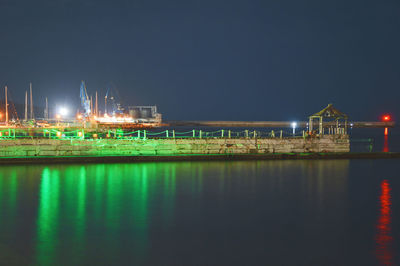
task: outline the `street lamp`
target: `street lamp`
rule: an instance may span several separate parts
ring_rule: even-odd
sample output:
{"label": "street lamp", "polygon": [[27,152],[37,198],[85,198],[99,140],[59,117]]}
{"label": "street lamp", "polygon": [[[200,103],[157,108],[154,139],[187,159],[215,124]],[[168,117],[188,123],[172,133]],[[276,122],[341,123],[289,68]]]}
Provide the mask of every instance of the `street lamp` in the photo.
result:
{"label": "street lamp", "polygon": [[291,124],[293,131],[293,136],[295,136],[295,130],[297,126],[297,123],[296,122],[292,122]]}
{"label": "street lamp", "polygon": [[63,107],[62,106],[59,110],[59,114],[64,117],[67,115],[68,115],[69,111],[67,108]]}
{"label": "street lamp", "polygon": [[58,111],[56,115],[55,116],[57,120],[57,124],[59,124],[63,118],[64,120],[65,118],[69,113],[69,110],[65,107],[61,107],[57,109],[59,110]]}

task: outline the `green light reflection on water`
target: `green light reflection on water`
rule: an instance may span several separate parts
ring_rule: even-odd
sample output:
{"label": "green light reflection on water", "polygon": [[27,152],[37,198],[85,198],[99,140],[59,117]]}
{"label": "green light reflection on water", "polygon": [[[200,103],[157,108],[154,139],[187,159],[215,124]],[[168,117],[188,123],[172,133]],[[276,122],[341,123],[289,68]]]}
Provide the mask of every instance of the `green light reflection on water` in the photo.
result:
{"label": "green light reflection on water", "polygon": [[57,169],[52,171],[47,167],[43,170],[40,184],[39,209],[37,224],[37,248],[36,253],[37,255],[36,260],[38,265],[54,265],[55,252],[57,243],[57,239],[59,206],[59,173]]}
{"label": "green light reflection on water", "polygon": [[78,190],[78,201],[77,222],[77,235],[80,239],[78,240],[82,241],[82,238],[85,230],[86,212],[86,170],[84,166],[81,166],[80,169],[79,177]]}
{"label": "green light reflection on water", "polygon": [[139,164],[132,166],[134,167],[133,171],[132,202],[132,207],[133,221],[134,227],[133,236],[136,240],[133,248],[138,255],[141,255],[140,262],[144,259],[147,251],[148,245],[148,181],[149,183],[148,174],[148,164]]}
{"label": "green light reflection on water", "polygon": [[18,186],[17,171],[11,171],[7,170],[0,174],[0,210],[1,210],[0,214],[1,222],[0,220],[2,226],[7,226],[11,232],[13,230],[17,227],[18,197]]}
{"label": "green light reflection on water", "polygon": [[164,171],[164,181],[163,185],[164,189],[163,194],[163,207],[162,212],[163,210],[164,228],[170,227],[173,222],[175,202],[176,179],[176,164],[165,164]]}
{"label": "green light reflection on water", "polygon": [[[122,187],[121,184],[122,180],[121,170],[115,165],[111,165],[108,170],[106,177],[106,195],[105,200],[106,216],[107,228],[111,234],[111,236],[116,236],[120,225],[121,219],[120,217],[121,213],[121,199],[122,195],[121,191]],[[117,241],[116,239],[113,241]]]}
{"label": "green light reflection on water", "polygon": [[[69,165],[33,166],[16,166],[12,168],[4,167],[0,174],[0,223],[3,229],[3,241],[10,239],[20,239],[13,245],[1,245],[2,253],[13,259],[21,255],[38,265],[76,265],[81,262],[88,265],[116,265],[115,258],[119,258],[137,265],[149,263],[155,249],[163,248],[166,254],[170,250],[165,245],[174,234],[181,232],[180,224],[184,218],[196,225],[202,225],[202,214],[209,206],[203,205],[206,201],[214,203],[211,208],[225,210],[234,195],[242,195],[250,198],[259,195],[265,195],[267,205],[281,198],[276,195],[283,195],[286,187],[299,190],[296,195],[305,200],[300,205],[323,215],[326,210],[341,204],[336,195],[346,190],[348,161],[313,161],[301,162],[297,161],[235,162],[234,164],[221,162],[195,163],[191,162]],[[338,223],[345,218],[338,216],[334,220]],[[33,234],[35,243],[29,243],[29,239]],[[36,210],[31,214],[24,210]],[[328,172],[333,174],[325,177]],[[266,185],[261,188],[258,184]]]}
{"label": "green light reflection on water", "polygon": [[[190,172],[190,164],[162,163],[140,163],[138,164],[113,164],[53,166],[42,168],[39,184],[38,211],[36,225],[35,260],[37,265],[54,265],[58,261],[66,261],[73,264],[92,258],[101,252],[104,262],[111,262],[114,255],[118,254],[125,249],[127,244],[132,247],[131,258],[136,262],[145,262],[150,246],[150,222],[157,217],[161,218],[163,230],[167,231],[173,224],[175,215],[176,174],[181,167]],[[16,180],[6,185],[11,186],[16,195]],[[201,187],[201,180],[195,180],[200,183]]]}
{"label": "green light reflection on water", "polygon": [[12,171],[11,173],[10,182],[10,196],[9,194],[10,200],[10,208],[15,211],[14,213],[14,217],[15,216],[17,200],[17,185],[18,187],[17,180],[17,175],[16,171]]}
{"label": "green light reflection on water", "polygon": [[59,196],[60,208],[62,211],[59,218],[60,221],[59,226],[62,231],[58,234],[59,240],[58,247],[61,252],[58,255],[59,259],[64,260],[69,260],[71,264],[78,264],[85,256],[84,252],[86,243],[87,214],[86,212],[87,204],[86,197],[87,199],[86,185],[87,179],[86,166],[69,166],[67,167],[61,167],[62,176],[61,177],[61,192]]}
{"label": "green light reflection on water", "polygon": [[104,164],[100,164],[100,165],[93,166],[95,167],[94,173],[95,171],[94,189],[94,193],[93,198],[94,204],[93,209],[94,207],[94,217],[96,222],[100,220],[102,217],[102,207],[104,200],[104,192],[105,166]]}
{"label": "green light reflection on water", "polygon": [[[75,249],[83,251],[85,247],[86,220],[86,170],[85,166],[81,166],[78,171],[77,194],[77,214],[75,218],[75,234],[76,244]],[[78,263],[80,260],[80,256],[75,256]],[[82,252],[77,252],[75,253],[83,256]]]}

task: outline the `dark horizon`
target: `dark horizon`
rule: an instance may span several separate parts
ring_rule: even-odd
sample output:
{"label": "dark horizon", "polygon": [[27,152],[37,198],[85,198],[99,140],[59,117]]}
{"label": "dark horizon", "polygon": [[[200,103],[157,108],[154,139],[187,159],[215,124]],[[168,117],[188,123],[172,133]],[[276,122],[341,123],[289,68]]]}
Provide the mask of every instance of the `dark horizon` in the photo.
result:
{"label": "dark horizon", "polygon": [[0,99],[4,98],[3,88],[6,84],[15,102],[23,103],[25,90],[29,89],[29,82],[33,83],[34,103],[44,107],[44,96],[49,97],[49,106],[68,105],[73,110],[79,108],[79,88],[81,80],[85,80],[89,93],[94,94],[98,89],[101,107],[106,88],[112,86],[118,89],[125,105],[157,105],[165,120],[304,120],[330,103],[349,115],[350,120],[379,120],[382,114],[389,113],[395,118],[400,116],[398,101],[400,94],[400,38],[397,33],[400,26],[400,3],[395,1],[380,2],[372,1],[337,1],[333,2],[307,1],[281,1],[277,2],[257,1],[89,1],[80,2],[76,0],[36,1],[1,1],[0,32],[3,39],[0,45]]}

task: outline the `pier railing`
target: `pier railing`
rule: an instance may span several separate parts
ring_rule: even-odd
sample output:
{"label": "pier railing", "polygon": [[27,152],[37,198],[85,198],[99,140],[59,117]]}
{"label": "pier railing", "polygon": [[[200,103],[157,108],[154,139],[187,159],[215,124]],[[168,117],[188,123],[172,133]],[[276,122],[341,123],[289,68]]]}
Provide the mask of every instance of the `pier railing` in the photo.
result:
{"label": "pier railing", "polygon": [[91,131],[87,131],[83,129],[68,130],[64,129],[57,129],[27,130],[15,128],[9,128],[0,130],[0,140],[15,139],[41,139],[45,138],[52,139],[103,139],[125,139],[129,140],[140,139],[173,139],[194,138],[198,139],[215,138],[278,138],[301,137],[307,137],[307,132],[303,130],[302,131],[274,130],[269,131],[253,130],[245,130],[237,131],[222,129],[214,131],[207,131],[199,129],[195,129],[187,131],[166,130],[157,132],[158,131],[141,130],[129,131],[118,129],[99,132]]}

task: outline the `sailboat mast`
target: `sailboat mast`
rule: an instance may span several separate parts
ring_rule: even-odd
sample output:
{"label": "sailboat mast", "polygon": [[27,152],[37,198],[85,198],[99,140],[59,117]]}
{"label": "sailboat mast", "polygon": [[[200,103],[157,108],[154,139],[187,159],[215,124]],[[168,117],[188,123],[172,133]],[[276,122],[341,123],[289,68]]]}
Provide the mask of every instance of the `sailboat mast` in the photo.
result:
{"label": "sailboat mast", "polygon": [[90,114],[93,114],[93,98],[91,94],[90,99]]}
{"label": "sailboat mast", "polygon": [[7,96],[8,92],[7,94],[8,89],[6,85],[5,87],[5,106],[6,116],[5,121],[7,126],[8,124],[8,100]]}
{"label": "sailboat mast", "polygon": [[95,99],[95,113],[97,117],[98,115],[98,94],[96,90]]}
{"label": "sailboat mast", "polygon": [[25,97],[25,119],[23,120],[27,121],[28,119],[28,93],[26,90]]}
{"label": "sailboat mast", "polygon": [[34,119],[33,108],[33,103],[32,88],[32,83],[30,83],[30,119],[32,120]]}
{"label": "sailboat mast", "polygon": [[107,113],[107,94],[105,97],[105,104],[104,117]]}
{"label": "sailboat mast", "polygon": [[48,108],[48,100],[46,96],[45,101],[45,105],[46,103],[45,108],[45,118],[47,121],[49,117]]}

